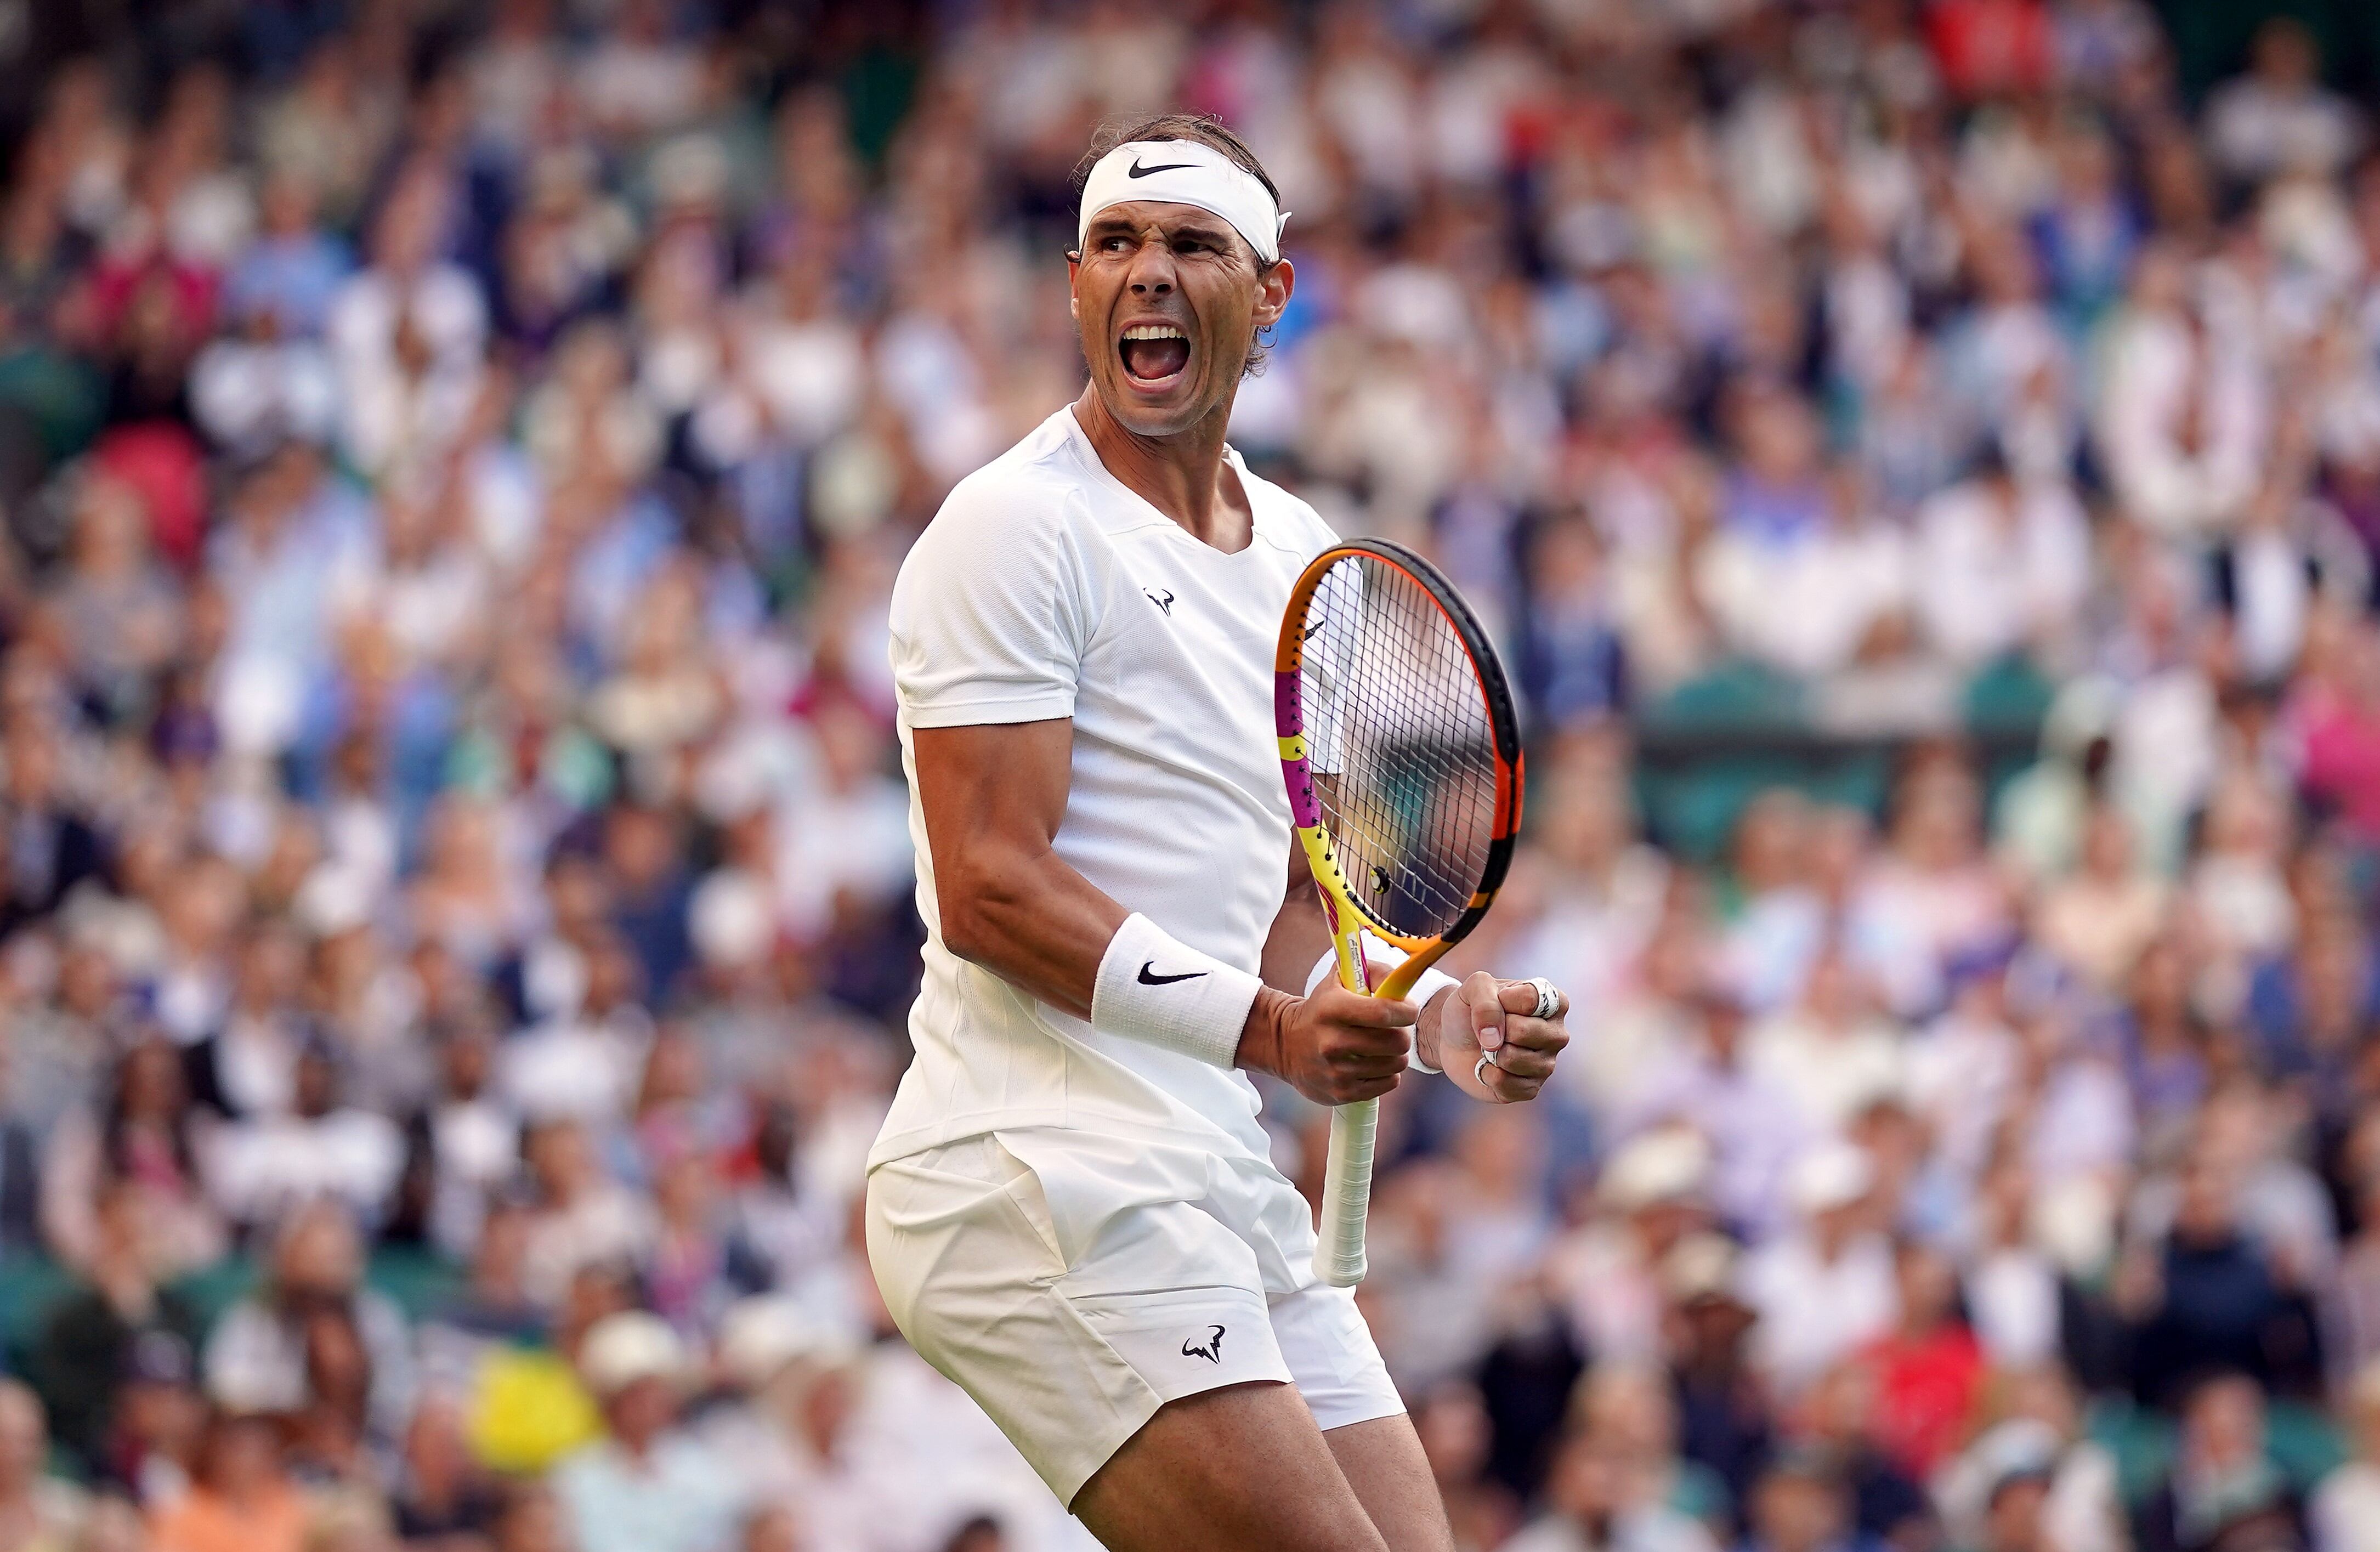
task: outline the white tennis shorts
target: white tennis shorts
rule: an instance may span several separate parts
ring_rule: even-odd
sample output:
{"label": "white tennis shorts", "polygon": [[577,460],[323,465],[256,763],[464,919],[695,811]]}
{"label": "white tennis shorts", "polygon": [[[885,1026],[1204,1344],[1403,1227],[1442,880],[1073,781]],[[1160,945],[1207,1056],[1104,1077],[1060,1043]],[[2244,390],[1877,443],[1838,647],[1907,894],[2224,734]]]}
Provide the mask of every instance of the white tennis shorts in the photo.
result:
{"label": "white tennis shorts", "polygon": [[870,1264],[890,1313],[914,1348],[975,1398],[1064,1504],[1168,1400],[1222,1386],[1266,1380],[1293,1383],[1325,1431],[1404,1410],[1350,1291],[1315,1281],[1308,1267],[1315,1237],[1305,1199],[1270,1168],[1219,1156],[1198,1146],[1053,1129],[994,1133],[880,1164],[868,1176],[866,1227]]}

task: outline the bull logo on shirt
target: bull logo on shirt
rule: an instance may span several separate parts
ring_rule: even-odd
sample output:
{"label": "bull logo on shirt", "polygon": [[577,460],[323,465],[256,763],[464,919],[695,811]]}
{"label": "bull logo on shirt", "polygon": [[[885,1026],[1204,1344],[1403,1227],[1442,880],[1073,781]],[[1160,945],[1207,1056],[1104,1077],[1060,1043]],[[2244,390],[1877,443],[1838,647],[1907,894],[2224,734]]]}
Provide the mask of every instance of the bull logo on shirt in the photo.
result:
{"label": "bull logo on shirt", "polygon": [[1185,1339],[1182,1348],[1183,1355],[1203,1357],[1213,1363],[1220,1364],[1220,1349],[1226,1328],[1219,1324],[1209,1327],[1211,1334],[1206,1344],[1196,1344]]}

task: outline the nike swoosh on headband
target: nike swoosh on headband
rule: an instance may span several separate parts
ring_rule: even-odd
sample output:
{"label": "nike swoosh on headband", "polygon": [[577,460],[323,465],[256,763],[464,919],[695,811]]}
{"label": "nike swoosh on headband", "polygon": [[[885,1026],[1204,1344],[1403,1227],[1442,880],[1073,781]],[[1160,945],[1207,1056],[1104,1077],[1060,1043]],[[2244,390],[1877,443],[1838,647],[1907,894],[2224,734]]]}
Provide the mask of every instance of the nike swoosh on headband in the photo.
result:
{"label": "nike swoosh on headband", "polygon": [[[1260,178],[1232,163],[1220,152],[1194,142],[1160,141],[1120,144],[1103,155],[1087,177],[1076,212],[1077,241],[1087,238],[1090,218],[1110,206],[1145,199],[1191,205],[1217,215],[1239,232],[1265,264],[1278,261],[1285,217],[1276,195],[1265,188]],[[1148,179],[1166,174],[1161,189]]]}

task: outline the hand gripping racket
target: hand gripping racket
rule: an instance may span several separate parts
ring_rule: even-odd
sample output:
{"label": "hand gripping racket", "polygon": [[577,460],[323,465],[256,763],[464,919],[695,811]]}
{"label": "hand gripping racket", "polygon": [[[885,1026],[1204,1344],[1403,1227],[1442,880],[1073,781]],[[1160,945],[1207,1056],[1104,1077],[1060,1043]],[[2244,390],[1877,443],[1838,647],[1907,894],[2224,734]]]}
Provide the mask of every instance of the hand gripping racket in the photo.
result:
{"label": "hand gripping racket", "polygon": [[[1330,925],[1342,983],[1351,990],[1402,999],[1423,972],[1477,925],[1504,879],[1521,812],[1522,758],[1516,716],[1501,666],[1476,619],[1445,577],[1421,557],[1389,542],[1358,539],[1324,551],[1301,575],[1287,606],[1276,656],[1277,735],[1292,815]],[[1334,1109],[1315,1267],[1323,1281],[1350,1287],[1362,1279],[1378,1102],[1365,1099]],[[1408,956],[1376,987],[1370,987],[1363,939],[1367,933]]]}

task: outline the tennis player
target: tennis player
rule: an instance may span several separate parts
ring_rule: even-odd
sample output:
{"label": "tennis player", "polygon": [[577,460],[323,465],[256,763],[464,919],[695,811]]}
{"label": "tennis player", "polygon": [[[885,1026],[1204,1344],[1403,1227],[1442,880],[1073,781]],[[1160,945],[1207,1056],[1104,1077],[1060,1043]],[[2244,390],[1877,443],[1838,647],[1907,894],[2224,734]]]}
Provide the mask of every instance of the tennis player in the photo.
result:
{"label": "tennis player", "polygon": [[1432,976],[1399,1003],[1344,992],[1330,975],[1330,934],[1293,834],[1272,726],[1273,649],[1293,581],[1335,537],[1308,504],[1249,472],[1223,438],[1238,385],[1293,294],[1277,189],[1245,144],[1216,122],[1172,115],[1145,122],[1087,156],[1071,297],[1090,381],[1082,396],[955,488],[903,566],[892,602],[892,653],[927,940],[924,985],[909,1022],[916,1053],[868,1161],[868,1255],[890,1312],[917,1350],[976,1397],[1056,1493],[1111,1549],[1451,1549],[1451,1536],[1423,1452],[1350,1292],[1316,1280],[1311,1209],[1272,1161],[1248,1072],[1269,1073],[1325,1105],[1379,1096],[1418,1068],[1494,1103],[1533,1098],[1564,1044],[1565,1000],[1548,982]]}

